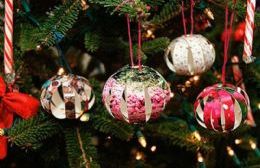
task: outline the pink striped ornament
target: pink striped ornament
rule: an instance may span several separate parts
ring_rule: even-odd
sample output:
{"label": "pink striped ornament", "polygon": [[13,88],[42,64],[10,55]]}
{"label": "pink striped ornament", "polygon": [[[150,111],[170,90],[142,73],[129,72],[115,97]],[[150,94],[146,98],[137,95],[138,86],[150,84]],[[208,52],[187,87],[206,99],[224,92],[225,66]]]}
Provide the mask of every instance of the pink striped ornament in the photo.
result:
{"label": "pink striped ornament", "polygon": [[252,49],[253,39],[254,21],[254,16],[255,12],[256,0],[247,0],[247,9],[245,23],[246,21],[245,33],[244,44],[243,61],[248,64],[253,62],[255,58],[253,57],[252,56]]}
{"label": "pink striped ornament", "polygon": [[6,81],[12,83],[14,79],[14,69],[13,50],[13,0],[5,0],[5,23],[4,28],[5,32],[4,39],[4,71],[7,77],[8,78],[12,76],[12,79],[9,79]]}

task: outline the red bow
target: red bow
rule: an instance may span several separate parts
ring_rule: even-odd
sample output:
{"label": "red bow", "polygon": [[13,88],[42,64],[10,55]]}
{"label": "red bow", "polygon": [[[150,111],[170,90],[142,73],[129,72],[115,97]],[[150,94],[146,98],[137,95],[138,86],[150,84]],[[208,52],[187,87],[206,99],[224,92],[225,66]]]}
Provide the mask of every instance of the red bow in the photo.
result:
{"label": "red bow", "polygon": [[[18,115],[24,119],[27,119],[33,116],[37,113],[39,105],[39,101],[33,97],[26,94],[21,93],[17,92],[6,92],[6,85],[2,77],[0,77],[0,129],[10,128],[12,126],[14,113]],[[6,157],[7,153],[7,137],[3,136],[0,135],[0,159],[4,159]]]}

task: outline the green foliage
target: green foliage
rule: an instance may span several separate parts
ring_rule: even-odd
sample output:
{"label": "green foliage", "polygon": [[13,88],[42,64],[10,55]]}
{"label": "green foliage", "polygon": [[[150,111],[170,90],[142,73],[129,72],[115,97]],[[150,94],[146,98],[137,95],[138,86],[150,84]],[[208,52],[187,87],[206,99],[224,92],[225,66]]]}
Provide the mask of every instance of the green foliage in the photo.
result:
{"label": "green foliage", "polygon": [[90,52],[96,52],[98,49],[101,42],[100,35],[96,33],[92,32],[86,32],[85,35],[84,42],[86,50]]}
{"label": "green foliage", "polygon": [[60,128],[55,121],[47,117],[43,114],[39,114],[39,115],[31,119],[27,120],[17,120],[14,124],[12,128],[7,131],[8,135],[8,138],[10,142],[20,147],[27,148],[37,149],[41,146],[43,145],[44,141],[45,140],[51,137],[56,134],[60,131]]}
{"label": "green foliage", "polygon": [[213,144],[209,143],[210,142],[205,143],[201,141],[198,141],[192,134],[187,125],[185,121],[180,120],[176,121],[168,121],[167,120],[160,122],[151,124],[147,124],[145,127],[146,135],[148,132],[148,135],[165,141],[171,145],[178,146],[184,148],[188,151],[196,152],[199,149],[206,152],[209,152],[214,150]]}
{"label": "green foliage", "polygon": [[39,40],[36,42],[40,42],[40,44],[47,47],[52,45],[56,43],[55,42],[54,32],[62,33],[60,34],[65,35],[67,31],[71,28],[76,21],[81,7],[80,0],[74,0],[76,1],[68,0],[68,2],[64,4],[54,8],[54,10],[50,12],[50,14],[48,18],[42,25],[38,31],[37,36]]}
{"label": "green foliage", "polygon": [[35,41],[38,41],[39,33],[39,32],[38,28],[36,28],[29,24],[19,24],[19,27],[20,31],[19,36],[17,41],[21,51],[24,52],[29,51],[27,50],[35,49],[37,44],[36,45]]}
{"label": "green foliage", "polygon": [[96,162],[96,157],[97,159],[96,153],[96,149],[91,143],[91,135],[89,134],[87,129],[83,127],[77,127],[73,128],[66,128],[64,131],[66,145],[66,149],[68,157],[70,168],[84,168],[88,167],[95,168],[99,168],[99,166]]}
{"label": "green foliage", "polygon": [[[144,3],[140,0],[134,0],[133,2],[129,1],[115,0],[90,0],[90,2],[102,5],[103,6],[110,9],[112,11],[111,14],[112,14],[115,12],[119,12],[119,14],[129,14],[131,18],[132,17],[136,17],[138,14],[142,13],[145,14],[145,13],[147,14],[146,4]],[[124,3],[125,2],[127,3]]]}
{"label": "green foliage", "polygon": [[180,14],[181,10],[181,5],[176,1],[170,1],[167,3],[165,3],[160,12],[154,16],[150,22],[153,24],[157,25],[158,26],[163,26],[164,23],[170,20],[174,17]]}
{"label": "green foliage", "polygon": [[170,39],[166,37],[159,37],[151,41],[144,42],[142,46],[142,50],[145,54],[149,55],[156,54],[162,52],[164,52],[165,48],[169,45],[170,41]]}

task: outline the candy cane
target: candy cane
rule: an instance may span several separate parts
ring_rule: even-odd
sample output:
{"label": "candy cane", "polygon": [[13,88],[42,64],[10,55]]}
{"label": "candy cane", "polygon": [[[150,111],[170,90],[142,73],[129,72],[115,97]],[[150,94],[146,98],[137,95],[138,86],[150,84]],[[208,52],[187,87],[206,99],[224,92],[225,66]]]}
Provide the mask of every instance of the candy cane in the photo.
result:
{"label": "candy cane", "polygon": [[4,71],[6,75],[7,80],[5,80],[9,83],[12,83],[14,80],[14,69],[13,50],[13,0],[5,0],[5,23],[4,28],[5,32],[4,37]]}
{"label": "candy cane", "polygon": [[254,20],[255,8],[256,4],[256,0],[247,0],[247,5],[246,20],[245,18],[246,24],[245,30],[244,47],[243,58],[244,62],[248,64],[253,62],[255,58],[253,57],[252,56],[252,48],[253,38]]}

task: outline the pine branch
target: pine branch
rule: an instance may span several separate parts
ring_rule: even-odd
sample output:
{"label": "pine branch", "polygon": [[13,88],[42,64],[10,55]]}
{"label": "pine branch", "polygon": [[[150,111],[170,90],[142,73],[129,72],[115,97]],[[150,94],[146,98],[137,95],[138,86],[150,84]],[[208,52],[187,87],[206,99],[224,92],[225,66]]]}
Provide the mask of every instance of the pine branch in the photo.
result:
{"label": "pine branch", "polygon": [[92,32],[87,32],[86,31],[84,40],[85,48],[88,50],[86,51],[93,52],[97,51],[99,47],[101,42],[100,35],[96,33]]}
{"label": "pine branch", "polygon": [[71,168],[99,168],[99,166],[96,162],[96,149],[91,143],[91,135],[90,135],[85,127],[77,127],[75,128],[68,128],[64,130],[65,139],[66,145],[66,149],[68,157],[69,164]]}
{"label": "pine branch", "polygon": [[159,14],[155,15],[150,22],[153,24],[154,24],[161,27],[163,26],[163,24],[170,20],[174,17],[180,14],[181,12],[181,5],[176,1],[170,1],[164,5],[161,10]]}
{"label": "pine branch", "polygon": [[12,128],[7,131],[8,137],[8,138],[11,143],[23,148],[27,148],[38,149],[43,143],[43,141],[51,137],[56,134],[60,131],[60,128],[58,124],[53,120],[43,114],[40,114],[34,118],[27,120],[20,120],[20,119],[15,122]]}
{"label": "pine branch", "polygon": [[166,37],[161,37],[157,38],[151,41],[144,42],[142,45],[142,50],[145,54],[149,55],[153,55],[157,53],[164,52],[165,48],[169,45],[170,41],[170,39]]}
{"label": "pine branch", "polygon": [[143,13],[144,15],[147,14],[146,4],[144,3],[140,0],[136,0],[132,2],[131,1],[117,0],[90,0],[91,3],[94,3],[99,4],[105,7],[110,9],[112,11],[111,14],[116,13],[114,12],[119,12],[120,16],[122,14],[129,14],[131,18],[132,17],[136,17],[138,14]]}
{"label": "pine branch", "polygon": [[40,40],[36,41],[38,42],[42,45],[47,47],[52,45],[56,42],[55,41],[54,33],[57,32],[64,36],[66,33],[73,25],[76,22],[81,6],[80,0],[76,0],[72,1],[69,1],[65,4],[57,7],[53,10],[46,21],[39,30],[37,34],[36,35]]}
{"label": "pine branch", "polygon": [[148,136],[156,137],[160,139],[165,140],[171,145],[178,146],[184,148],[189,151],[195,152],[199,149],[206,152],[211,152],[209,151],[215,150],[214,149],[213,145],[209,143],[205,143],[201,141],[196,140],[192,135],[192,133],[188,128],[186,123],[182,121],[163,121],[165,122],[161,122],[150,124],[149,124],[145,127],[145,131],[150,135]]}

